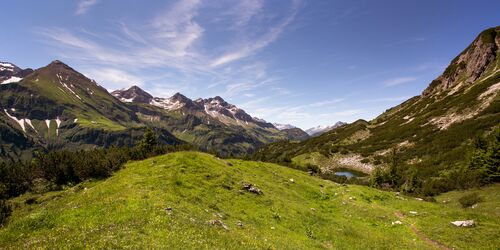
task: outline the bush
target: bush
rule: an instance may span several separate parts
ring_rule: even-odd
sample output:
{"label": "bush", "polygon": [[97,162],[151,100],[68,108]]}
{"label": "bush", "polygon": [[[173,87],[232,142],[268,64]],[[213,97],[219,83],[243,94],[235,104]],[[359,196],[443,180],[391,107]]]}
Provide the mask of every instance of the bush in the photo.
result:
{"label": "bush", "polygon": [[482,198],[476,193],[472,193],[463,196],[458,200],[459,202],[462,206],[464,208],[470,207],[482,201]]}
{"label": "bush", "polygon": [[312,174],[320,174],[321,172],[321,170],[319,166],[311,164],[307,163],[309,164],[306,164],[306,167],[309,173],[310,172]]}
{"label": "bush", "polygon": [[12,212],[12,209],[9,203],[5,200],[0,200],[0,225],[2,225],[5,223]]}

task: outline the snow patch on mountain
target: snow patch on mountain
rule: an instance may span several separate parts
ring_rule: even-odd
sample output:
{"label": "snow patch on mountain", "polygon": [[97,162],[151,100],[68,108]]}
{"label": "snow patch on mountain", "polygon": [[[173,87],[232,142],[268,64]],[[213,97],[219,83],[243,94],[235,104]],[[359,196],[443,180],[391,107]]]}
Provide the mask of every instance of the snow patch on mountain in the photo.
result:
{"label": "snow patch on mountain", "polygon": [[321,125],[305,130],[305,132],[311,136],[317,136],[321,134],[325,133],[341,126],[345,125],[347,123],[341,122],[340,121],[330,126],[321,126]]}
{"label": "snow patch on mountain", "polygon": [[15,68],[15,66],[14,65],[10,63],[6,63],[0,62],[0,71],[9,71],[13,72]]}
{"label": "snow patch on mountain", "polygon": [[178,110],[176,109],[182,108],[185,104],[177,100],[173,100],[172,98],[162,98],[156,97],[152,99],[150,103],[151,105],[165,109],[169,111]]}
{"label": "snow patch on mountain", "polygon": [[56,119],[57,128],[56,129],[56,135],[60,134],[59,133],[59,129],[61,122],[60,118],[58,116]]}
{"label": "snow patch on mountain", "polygon": [[[56,75],[59,79],[59,83],[65,87],[67,89],[74,95],[79,99],[82,100],[82,99],[79,95],[75,93],[75,91],[68,86],[63,80],[63,78],[60,74],[56,74]],[[68,76],[64,79],[67,80],[69,79],[69,76]],[[75,87],[71,84],[70,85],[71,87]]]}
{"label": "snow patch on mountain", "polygon": [[282,130],[296,128],[295,126],[289,124],[285,124],[273,123],[273,127],[274,126],[279,130],[281,131]]}
{"label": "snow patch on mountain", "polygon": [[2,84],[6,84],[18,82],[22,80],[24,78],[13,76],[7,79],[0,83]]}
{"label": "snow patch on mountain", "polygon": [[25,125],[25,120],[23,119],[18,119],[18,118],[14,116],[9,114],[7,111],[7,109],[4,109],[4,111],[8,117],[17,122],[20,126],[24,132],[26,132]]}

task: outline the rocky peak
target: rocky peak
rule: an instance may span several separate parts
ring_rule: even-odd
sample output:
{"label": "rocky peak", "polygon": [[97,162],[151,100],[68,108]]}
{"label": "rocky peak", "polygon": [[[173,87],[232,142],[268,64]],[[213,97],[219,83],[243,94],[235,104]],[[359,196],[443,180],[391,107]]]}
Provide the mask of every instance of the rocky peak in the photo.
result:
{"label": "rocky peak", "polygon": [[111,94],[123,102],[145,103],[150,103],[153,98],[150,94],[143,90],[139,87],[135,85],[127,89],[117,90],[112,92]]}
{"label": "rocky peak", "polygon": [[55,60],[46,66],[46,68],[55,69],[62,69],[71,70],[76,72],[75,70],[66,64],[61,61],[57,60]]}
{"label": "rocky peak", "polygon": [[274,127],[275,127],[279,130],[283,130],[288,129],[296,128],[295,126],[288,124],[272,123]]}
{"label": "rocky peak", "polygon": [[15,65],[11,63],[7,62],[4,62],[0,61],[0,76],[6,74],[14,74],[21,71],[21,69]]}
{"label": "rocky peak", "polygon": [[0,83],[6,84],[9,83],[13,82],[17,82],[21,80],[25,77],[33,72],[33,70],[29,68],[25,69],[22,69],[15,65],[15,64],[7,62],[0,62]]}
{"label": "rocky peak", "polygon": [[317,136],[332,130],[347,124],[347,123],[339,121],[334,124],[335,125],[325,126],[321,126],[321,125],[305,130],[306,133],[311,136]]}
{"label": "rocky peak", "polygon": [[469,86],[485,73],[491,64],[496,61],[497,52],[500,45],[500,26],[498,27],[488,29],[480,33],[478,37],[458,56],[455,58],[445,70],[442,75],[432,81],[430,85],[423,91],[422,95],[427,96],[442,93],[448,90],[461,88],[463,86]]}
{"label": "rocky peak", "polygon": [[184,108],[192,111],[195,110],[195,111],[202,110],[201,106],[193,101],[187,97],[179,93],[177,93],[170,97],[171,98],[166,98],[154,97],[150,103],[151,105],[159,107],[170,111],[177,110],[181,108]]}
{"label": "rocky peak", "polygon": [[178,101],[183,103],[187,103],[192,102],[192,100],[178,92],[171,97],[169,98],[173,101]]}

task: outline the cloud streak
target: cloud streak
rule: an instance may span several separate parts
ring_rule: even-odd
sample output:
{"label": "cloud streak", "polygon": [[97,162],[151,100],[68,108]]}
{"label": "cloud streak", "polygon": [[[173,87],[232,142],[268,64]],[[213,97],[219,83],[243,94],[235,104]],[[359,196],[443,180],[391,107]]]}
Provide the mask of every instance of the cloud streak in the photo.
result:
{"label": "cloud streak", "polygon": [[82,0],[78,3],[77,8],[75,14],[76,15],[82,15],[86,14],[91,7],[98,3],[98,0]]}
{"label": "cloud streak", "polygon": [[[279,22],[275,25],[270,28],[267,32],[260,36],[255,39],[243,40],[239,40],[235,43],[238,45],[233,45],[235,48],[227,52],[213,60],[210,65],[213,67],[217,67],[248,57],[252,55],[258,51],[266,47],[276,40],[284,31],[287,26],[292,23],[296,16],[299,10],[301,3],[302,2],[298,0],[294,0],[289,14]],[[253,16],[254,12],[250,14],[245,16]],[[247,23],[249,18],[244,18]]]}

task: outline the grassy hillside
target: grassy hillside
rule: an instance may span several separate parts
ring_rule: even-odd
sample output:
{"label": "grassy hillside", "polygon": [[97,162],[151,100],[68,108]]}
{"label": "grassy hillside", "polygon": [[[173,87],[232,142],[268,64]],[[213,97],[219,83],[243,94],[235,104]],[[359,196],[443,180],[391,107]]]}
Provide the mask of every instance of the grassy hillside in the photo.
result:
{"label": "grassy hillside", "polygon": [[412,98],[386,111],[371,121],[360,120],[299,143],[286,141],[273,143],[261,148],[251,157],[255,160],[275,162],[286,164],[302,164],[306,163],[318,165],[324,172],[329,172],[336,168],[348,168],[369,173],[378,167],[385,169],[396,165],[404,177],[418,181],[402,180],[397,186],[411,186],[410,190],[416,190],[420,193],[431,195],[458,187],[458,185],[449,185],[450,176],[461,167],[468,166],[477,139],[491,137],[500,126],[500,49],[500,27],[483,31],[469,47],[450,63],[450,66],[425,89],[421,95]]}
{"label": "grassy hillside", "polygon": [[[40,194],[26,194],[11,200],[15,208],[8,224],[0,230],[0,248],[12,249],[29,248],[80,248],[84,247],[107,248],[157,248],[182,249],[205,248],[236,249],[349,249],[353,248],[388,249],[432,249],[444,246],[460,249],[495,249],[499,246],[500,215],[498,210],[500,199],[500,185],[492,186],[477,191],[484,200],[475,208],[462,209],[456,201],[464,194],[456,192],[440,195],[434,204],[362,186],[347,186],[312,177],[302,172],[273,164],[236,160],[223,160],[207,154],[191,152],[179,152],[165,155],[137,162],[131,162],[113,176],[103,181],[86,182],[62,191]],[[458,228],[450,224],[452,220],[475,219],[478,225],[472,228]],[[244,184],[251,184],[261,190],[262,194],[253,193],[243,189]],[[399,220],[403,224],[392,224]]]}

